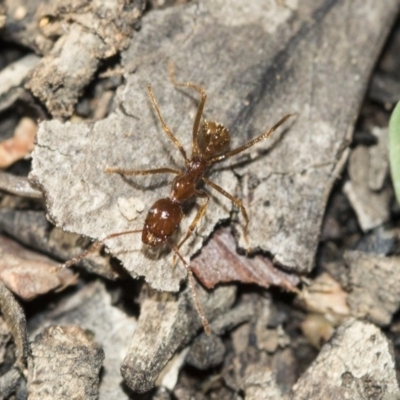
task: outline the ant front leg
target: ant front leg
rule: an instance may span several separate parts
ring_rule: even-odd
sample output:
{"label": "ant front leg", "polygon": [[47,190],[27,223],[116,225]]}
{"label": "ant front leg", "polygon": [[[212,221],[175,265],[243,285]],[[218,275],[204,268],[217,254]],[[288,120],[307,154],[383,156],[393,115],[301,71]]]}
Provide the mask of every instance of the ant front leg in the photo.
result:
{"label": "ant front leg", "polygon": [[240,208],[242,214],[245,221],[245,225],[243,229],[244,237],[245,240],[247,245],[247,253],[249,253],[250,252],[248,236],[248,228],[249,220],[247,211],[241,200],[231,195],[218,185],[204,177],[203,176],[203,181],[221,194],[226,197],[233,202],[236,206]]}
{"label": "ant front leg", "polygon": [[199,129],[201,118],[203,113],[204,107],[207,97],[205,90],[197,84],[190,82],[185,82],[181,83],[176,81],[175,76],[174,64],[171,61],[169,64],[169,76],[172,83],[176,87],[185,87],[190,88],[196,91],[201,95],[201,99],[199,104],[193,126],[192,151],[192,157],[199,154],[198,142],[197,137]]}

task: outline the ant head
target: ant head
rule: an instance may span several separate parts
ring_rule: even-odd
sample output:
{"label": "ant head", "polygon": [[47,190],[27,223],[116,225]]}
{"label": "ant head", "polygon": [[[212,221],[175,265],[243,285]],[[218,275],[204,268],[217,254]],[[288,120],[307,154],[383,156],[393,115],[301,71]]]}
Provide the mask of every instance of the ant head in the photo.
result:
{"label": "ant head", "polygon": [[229,150],[230,142],[230,135],[228,129],[221,124],[216,122],[208,121],[204,121],[200,129],[198,136],[198,144],[200,152],[207,158],[213,157],[223,153]]}

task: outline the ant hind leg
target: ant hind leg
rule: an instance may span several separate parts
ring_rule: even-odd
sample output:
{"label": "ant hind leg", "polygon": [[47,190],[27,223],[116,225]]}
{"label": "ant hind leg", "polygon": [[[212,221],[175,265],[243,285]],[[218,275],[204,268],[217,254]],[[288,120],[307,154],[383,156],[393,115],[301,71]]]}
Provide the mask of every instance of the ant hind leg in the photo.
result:
{"label": "ant hind leg", "polygon": [[169,245],[174,252],[184,265],[186,269],[188,277],[188,282],[192,295],[195,306],[204,328],[205,333],[210,336],[211,331],[208,320],[200,303],[198,299],[197,293],[195,287],[195,279],[192,271],[189,265],[182,256],[176,246],[171,243]]}

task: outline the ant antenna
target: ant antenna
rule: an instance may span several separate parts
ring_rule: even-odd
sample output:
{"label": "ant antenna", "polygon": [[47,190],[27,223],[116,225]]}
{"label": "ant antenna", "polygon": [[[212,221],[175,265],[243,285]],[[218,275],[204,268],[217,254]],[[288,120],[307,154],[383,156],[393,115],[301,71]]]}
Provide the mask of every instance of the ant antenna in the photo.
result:
{"label": "ant antenna", "polygon": [[102,245],[109,239],[128,234],[137,233],[138,233],[142,232],[142,228],[141,230],[131,230],[120,232],[114,233],[107,236],[104,239],[96,241],[91,245],[90,245],[88,249],[78,256],[60,265],[60,269],[68,268],[73,265],[79,262],[83,259],[90,253],[97,249],[98,248]]}

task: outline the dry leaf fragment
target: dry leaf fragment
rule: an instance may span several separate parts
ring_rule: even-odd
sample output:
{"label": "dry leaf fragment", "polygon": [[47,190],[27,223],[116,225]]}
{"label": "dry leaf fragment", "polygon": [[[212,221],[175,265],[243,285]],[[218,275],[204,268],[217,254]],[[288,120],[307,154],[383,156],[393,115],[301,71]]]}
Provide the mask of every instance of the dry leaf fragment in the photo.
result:
{"label": "dry leaf fragment", "polygon": [[206,288],[211,289],[215,287],[218,283],[223,283],[235,281],[246,283],[254,283],[267,288],[272,285],[279,286],[287,290],[294,291],[296,286],[299,282],[299,277],[281,271],[274,267],[271,261],[264,257],[258,256],[251,258],[241,255],[236,252],[236,245],[229,228],[221,228],[211,239],[202,250],[199,256],[193,260],[191,265],[193,271],[197,277]]}
{"label": "dry leaf fragment", "polygon": [[32,119],[24,117],[20,121],[15,130],[13,137],[0,143],[0,168],[6,168],[15,162],[23,158],[33,150],[34,146],[34,141],[37,130],[37,125]]}

